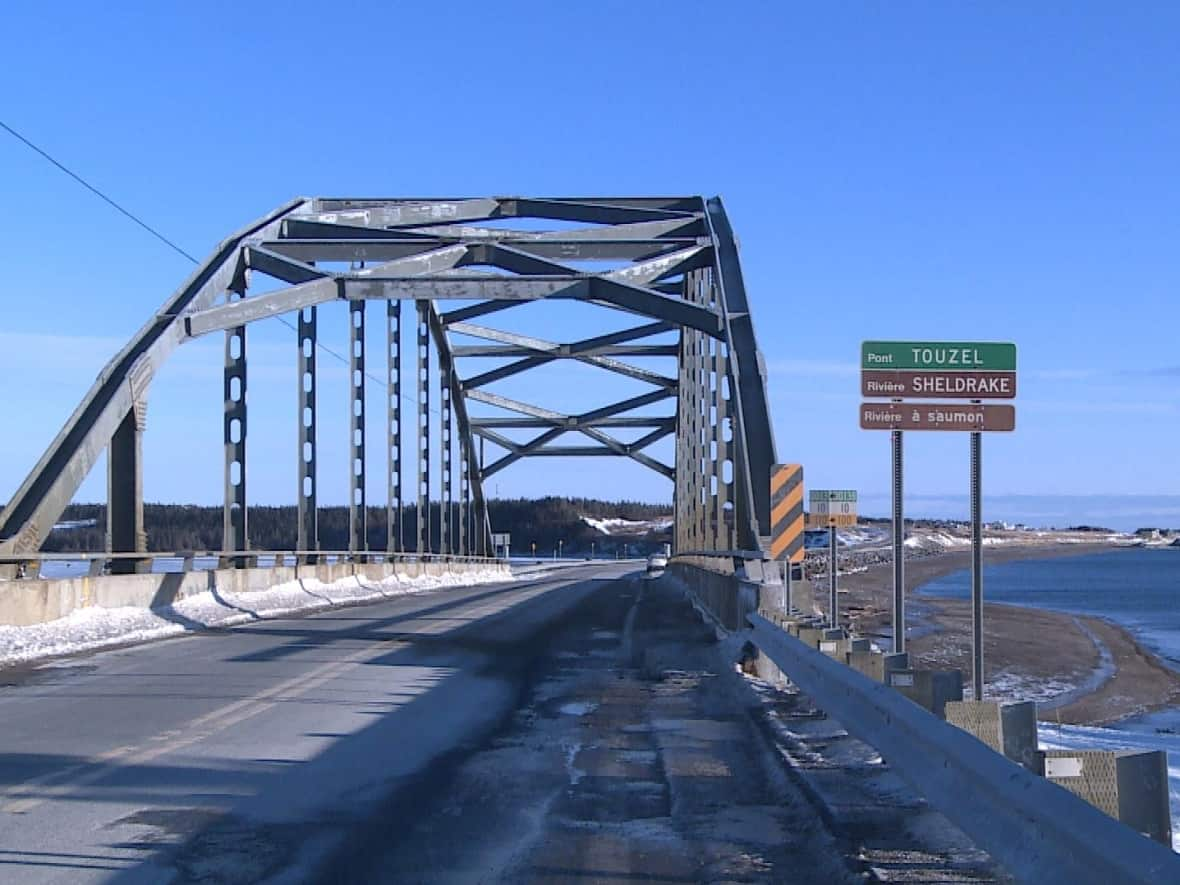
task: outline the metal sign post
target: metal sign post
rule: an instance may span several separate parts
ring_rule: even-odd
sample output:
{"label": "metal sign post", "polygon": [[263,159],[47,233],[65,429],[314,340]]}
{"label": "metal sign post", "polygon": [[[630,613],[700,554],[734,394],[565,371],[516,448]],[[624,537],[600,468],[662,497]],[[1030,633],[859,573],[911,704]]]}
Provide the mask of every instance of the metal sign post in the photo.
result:
{"label": "metal sign post", "polygon": [[897,653],[905,652],[906,634],[904,603],[904,533],[903,510],[903,431],[895,430],[892,434],[892,507],[893,551],[893,608],[892,613],[893,651]]}
{"label": "metal sign post", "polygon": [[[905,650],[904,583],[904,541],[902,495],[902,430],[970,432],[970,497],[972,549],[972,664],[974,700],[983,700],[983,681],[981,462],[982,432],[1015,430],[1015,409],[1012,405],[984,404],[984,399],[1011,399],[1016,397],[1016,345],[1004,342],[864,341],[861,348],[861,394],[867,398],[889,398],[889,403],[862,402],[859,415],[861,429],[892,431],[894,596],[893,605],[894,651]],[[906,402],[902,400],[934,398],[967,399],[970,404]]]}
{"label": "metal sign post", "polygon": [[972,578],[972,659],[973,699],[980,702],[983,698],[984,673],[983,668],[982,595],[982,531],[981,508],[981,433],[970,434],[970,509],[972,540],[971,574]]}
{"label": "metal sign post", "polygon": [[812,490],[809,494],[809,510],[807,521],[809,525],[827,527],[829,531],[829,609],[830,623],[832,627],[838,626],[837,573],[837,527],[848,527],[857,525],[857,492],[853,490]]}
{"label": "metal sign post", "polygon": [[783,587],[783,593],[781,601],[781,608],[783,612],[789,615],[792,609],[792,579],[793,565],[790,561],[784,562]]}
{"label": "metal sign post", "polygon": [[835,524],[830,524],[829,529],[829,551],[830,555],[829,576],[829,603],[830,627],[838,627],[837,572],[837,534]]}
{"label": "metal sign post", "polygon": [[770,493],[772,509],[771,558],[782,562],[784,570],[782,596],[780,602],[783,612],[790,614],[792,607],[792,571],[795,563],[802,563],[805,557],[804,538],[803,469],[801,464],[772,464],[770,479]]}

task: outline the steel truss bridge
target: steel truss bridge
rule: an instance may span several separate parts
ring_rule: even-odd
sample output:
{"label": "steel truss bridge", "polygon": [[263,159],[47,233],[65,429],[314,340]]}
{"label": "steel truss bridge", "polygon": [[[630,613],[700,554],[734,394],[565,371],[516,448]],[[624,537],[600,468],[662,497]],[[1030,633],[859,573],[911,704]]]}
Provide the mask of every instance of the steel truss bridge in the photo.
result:
{"label": "steel truss bridge", "polygon": [[[291,421],[298,465],[297,545],[300,557],[319,552],[317,442],[325,432],[317,389],[317,338],[323,318],[347,323],[350,338],[349,553],[368,555],[366,472],[379,468],[387,474],[387,541],[384,553],[486,555],[492,549],[484,486],[489,478],[525,457],[626,457],[674,481],[676,551],[685,553],[757,552],[770,523],[768,476],[775,452],[759,353],[733,232],[720,198],[693,197],[553,198],[498,197],[469,199],[296,199],[225,239],[110,362],[0,515],[0,559],[33,558],[105,448],[108,453],[108,550],[125,565],[147,549],[143,512],[143,444],[148,390],[153,377],[177,347],[206,335],[224,335],[224,554],[250,551],[246,464],[249,325],[292,313],[298,406]],[[570,360],[641,382],[651,391],[587,411],[561,412],[496,393],[496,383],[557,361]],[[540,300],[578,301],[619,315],[617,331],[557,343],[512,331],[513,307]],[[388,396],[379,458],[372,458],[377,417],[365,414],[365,383],[377,365],[384,371]],[[365,323],[383,322],[388,346],[376,360],[366,350]],[[654,442],[675,436],[675,464],[662,463],[648,451]],[[652,357],[675,359],[677,371],[665,375],[626,360]],[[489,357],[497,366],[460,377],[455,361],[487,365]],[[416,393],[416,407],[405,409],[402,393]],[[403,338],[413,346],[414,359],[403,359]],[[628,442],[618,437],[623,430],[644,431]],[[556,444],[566,434],[580,438],[578,445]],[[431,488],[432,465],[442,487]],[[338,302],[339,313],[320,314]]]}

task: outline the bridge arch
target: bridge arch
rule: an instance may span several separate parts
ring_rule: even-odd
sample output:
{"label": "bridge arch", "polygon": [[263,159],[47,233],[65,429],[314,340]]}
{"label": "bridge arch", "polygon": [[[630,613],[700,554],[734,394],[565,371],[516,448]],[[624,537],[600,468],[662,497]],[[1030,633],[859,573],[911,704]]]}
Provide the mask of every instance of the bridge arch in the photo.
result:
{"label": "bridge arch", "polygon": [[[276,316],[292,316],[297,357],[298,547],[318,550],[316,341],[320,306],[342,302],[348,307],[350,397],[350,551],[363,552],[367,546],[365,480],[374,450],[365,413],[365,381],[376,364],[365,351],[365,326],[375,320],[369,301],[382,303],[387,346],[381,360],[388,390],[384,438],[390,553],[401,548],[400,519],[412,504],[417,552],[482,553],[491,551],[484,481],[525,457],[626,457],[673,480],[678,551],[758,550],[769,523],[767,476],[776,456],[766,400],[764,363],[758,351],[734,236],[720,198],[686,197],[406,199],[297,198],[226,238],[108,364],[0,515],[0,557],[35,554],[105,448],[108,452],[108,545],[113,552],[144,552],[142,449],[148,386],[159,367],[185,342],[216,333],[225,337],[224,399],[225,485],[223,550],[242,553],[250,548],[245,451],[248,443],[248,326]],[[564,359],[632,379],[650,391],[580,412],[543,407],[496,392],[497,383]],[[539,301],[572,301],[639,318],[605,334],[554,342],[487,323],[493,313],[511,324],[511,308]],[[653,356],[675,358],[677,372],[666,376],[626,359]],[[646,450],[669,435],[675,437],[675,464],[662,463]],[[432,401],[437,403],[443,451],[431,453]],[[408,496],[403,482],[411,449],[417,454],[416,484]],[[457,361],[491,360],[495,366],[460,377]],[[441,461],[441,489],[430,489],[430,458]],[[436,493],[444,515],[433,533],[428,515]],[[401,401],[409,380],[418,414],[407,415]],[[413,340],[416,365],[403,365],[401,341]],[[588,444],[572,447],[553,444],[565,434],[579,434]],[[671,400],[674,413],[654,415],[644,409]],[[628,441],[618,438],[621,429],[644,431]],[[488,444],[497,454],[487,462],[477,454]]]}

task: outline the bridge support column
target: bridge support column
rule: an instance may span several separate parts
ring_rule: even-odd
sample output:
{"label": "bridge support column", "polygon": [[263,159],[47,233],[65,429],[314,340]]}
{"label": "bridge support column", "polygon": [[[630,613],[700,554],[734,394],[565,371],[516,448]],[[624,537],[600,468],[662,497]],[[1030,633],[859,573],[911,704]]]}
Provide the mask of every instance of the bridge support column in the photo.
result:
{"label": "bridge support column", "polygon": [[[707,336],[694,329],[682,328],[680,333],[676,436],[677,467],[675,485],[676,546],[678,550],[704,550],[710,546],[708,527],[710,508],[706,506],[710,490],[706,473],[710,468],[706,440],[705,420],[708,407],[706,395],[711,369]],[[703,270],[685,274],[684,300],[697,304],[706,302],[703,293],[706,283]]]}
{"label": "bridge support column", "polygon": [[451,386],[453,370],[449,360],[440,354],[439,362],[441,421],[441,443],[440,448],[441,482],[440,543],[440,553],[447,554],[455,552],[453,548],[452,479],[452,393]]}
{"label": "bridge support column", "polygon": [[716,493],[714,515],[716,527],[716,549],[735,549],[733,530],[733,514],[731,509],[733,475],[726,479],[726,464],[729,459],[729,441],[726,435],[732,436],[732,417],[727,396],[727,348],[723,341],[714,341],[714,376],[713,407],[715,419],[713,425],[713,443],[715,448],[713,464]]}
{"label": "bridge support column", "polygon": [[468,523],[470,518],[470,499],[471,493],[470,476],[468,460],[469,456],[469,443],[468,432],[466,428],[460,426],[459,443],[459,484],[458,515],[458,547],[457,552],[461,555],[470,555],[469,541],[471,533]]}
{"label": "bridge support column", "polygon": [[[247,383],[246,327],[240,326],[225,331],[225,340],[223,435],[225,465],[222,551],[245,552],[248,548],[248,517],[246,493]],[[231,562],[222,564],[236,567],[245,567],[245,557],[232,557]]]}
{"label": "bridge support column", "polygon": [[[131,553],[146,552],[147,546],[143,515],[142,435],[146,427],[146,400],[140,397],[120,423],[110,441],[108,461],[107,550],[113,553]],[[134,559],[117,559],[112,561],[111,569],[112,573],[133,573],[141,567],[140,562]]]}
{"label": "bridge support column", "polygon": [[[297,551],[314,551],[319,550],[316,475],[316,352],[317,320],[316,307],[312,306],[299,311],[297,331],[298,357],[297,365],[298,385],[298,483],[297,506]],[[315,556],[308,556],[308,562],[315,562]]]}
{"label": "bridge support column", "polygon": [[415,302],[417,314],[417,358],[418,416],[417,437],[418,443],[417,520],[417,552],[426,553],[431,551],[430,518],[430,413],[429,355],[430,345],[429,319],[430,301],[419,300]]}
{"label": "bridge support column", "polygon": [[392,554],[403,550],[402,522],[402,499],[401,476],[402,446],[400,393],[401,379],[401,300],[388,300],[387,305],[387,391],[388,395],[386,431],[387,435],[388,474],[387,497],[387,537],[386,550]]}
{"label": "bridge support column", "polygon": [[365,361],[364,351],[365,331],[365,300],[349,301],[350,331],[350,383],[351,387],[350,408],[350,472],[349,523],[349,551],[355,553],[367,551],[367,514],[365,494]]}

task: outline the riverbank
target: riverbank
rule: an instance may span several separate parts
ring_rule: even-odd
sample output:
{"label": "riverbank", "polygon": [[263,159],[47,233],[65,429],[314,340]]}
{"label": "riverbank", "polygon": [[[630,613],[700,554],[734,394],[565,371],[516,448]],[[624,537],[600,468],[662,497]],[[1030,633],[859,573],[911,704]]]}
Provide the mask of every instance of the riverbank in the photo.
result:
{"label": "riverbank", "polygon": [[[984,658],[988,697],[1037,701],[1041,720],[1060,723],[1100,725],[1180,704],[1180,674],[1166,666],[1136,641],[1127,630],[1102,618],[984,602]],[[907,644],[912,660],[922,667],[959,668],[969,684],[971,615],[968,601],[915,596],[914,590],[935,578],[970,567],[970,551],[957,550],[906,561]],[[889,637],[892,597],[892,566],[886,562],[840,578],[840,604],[854,630],[868,636]],[[984,554],[985,564],[1080,555],[1114,550],[1110,545],[1053,544],[987,548]],[[818,587],[815,594],[821,608],[826,608],[826,594]]]}

